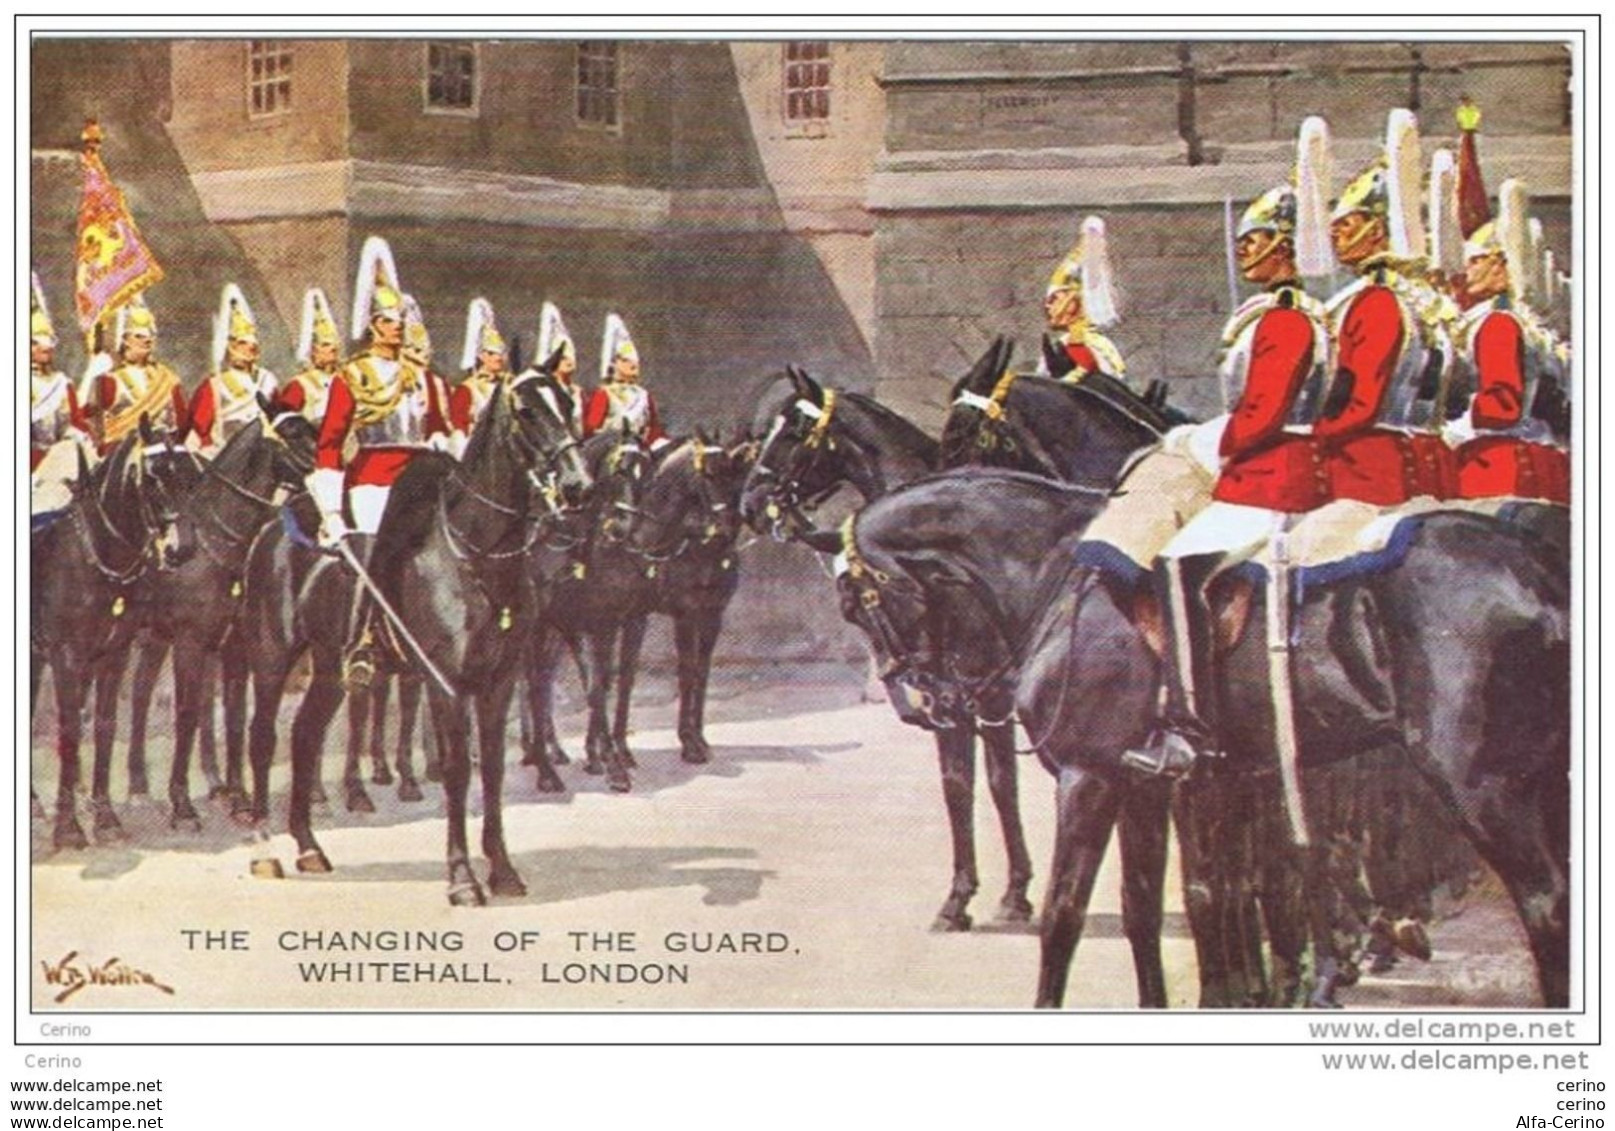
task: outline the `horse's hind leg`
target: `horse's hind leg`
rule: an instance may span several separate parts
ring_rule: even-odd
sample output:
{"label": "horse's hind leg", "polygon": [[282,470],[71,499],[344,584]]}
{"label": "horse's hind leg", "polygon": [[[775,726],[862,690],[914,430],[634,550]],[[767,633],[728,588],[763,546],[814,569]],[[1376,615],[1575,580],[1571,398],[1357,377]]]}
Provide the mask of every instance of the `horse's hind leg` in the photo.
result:
{"label": "horse's hind leg", "polygon": [[[229,798],[228,788],[221,775],[218,756],[215,711],[214,706],[218,693],[218,672],[212,656],[198,652],[199,667],[195,670],[202,672],[202,689],[198,700],[197,727],[200,749],[200,764],[208,789],[209,800]],[[174,668],[177,698],[181,670],[177,662]]]}
{"label": "horse's hind leg", "polygon": [[1167,782],[1153,781],[1131,785],[1121,803],[1118,837],[1122,871],[1122,923],[1133,954],[1141,1008],[1165,1008],[1168,1004],[1161,950],[1161,938],[1164,914],[1164,887],[1172,787]]}
{"label": "horse's hind leg", "polygon": [[246,657],[237,637],[231,634],[219,656],[224,712],[224,728],[226,759],[226,789],[230,798],[232,816],[239,821],[250,820],[251,802],[245,784],[245,726],[248,671]]}
{"label": "horse's hind leg", "polygon": [[79,750],[82,728],[82,703],[85,692],[85,674],[77,666],[79,657],[65,658],[59,654],[52,664],[58,719],[57,753],[58,757],[58,787],[52,845],[59,850],[88,847],[88,839],[76,817],[76,797],[81,771]]}
{"label": "horse's hind leg", "polygon": [[979,886],[974,840],[973,818],[974,800],[974,734],[968,727],[957,727],[935,733],[943,795],[948,814],[953,852],[953,876],[949,894],[933,922],[932,929],[938,931],[967,931],[973,923],[966,909]]}
{"label": "horse's hind leg", "polygon": [[351,691],[348,696],[348,737],[344,764],[343,781],[346,808],[351,812],[373,813],[376,809],[363,784],[361,766],[366,729],[370,716],[370,696],[374,690],[373,684],[368,688]]}
{"label": "horse's hind leg", "polygon": [[385,751],[386,717],[391,688],[396,679],[392,676],[383,676],[377,680],[371,690],[372,702],[370,744],[372,767],[371,783],[380,786],[393,785],[393,776],[388,766]]}
{"label": "horse's hind leg", "polygon": [[[45,657],[37,651],[31,649],[30,660],[30,721],[36,708],[46,662]],[[44,821],[46,815],[43,805],[36,791],[30,781],[30,801],[31,819]]]}
{"label": "horse's hind leg", "polygon": [[415,775],[413,763],[413,747],[423,685],[420,679],[410,672],[398,675],[399,707],[399,730],[396,761],[399,801],[418,802],[424,799]]}
{"label": "horse's hind leg", "polygon": [[1006,849],[1009,873],[1008,884],[997,917],[1005,922],[1025,922],[1030,920],[1033,908],[1027,895],[1033,872],[1019,811],[1018,796],[1018,775],[1014,745],[1014,725],[1007,720],[1002,726],[980,726],[978,732],[982,739],[989,789],[998,814]]}
{"label": "horse's hind leg", "polygon": [[610,788],[617,792],[627,792],[631,787],[631,781],[612,740],[607,713],[615,678],[614,665],[616,630],[588,632],[584,654],[588,663],[584,674],[587,688],[589,716],[586,744],[588,756],[585,766],[587,773],[606,773]]}
{"label": "horse's hind leg", "polygon": [[[534,766],[537,777],[536,788],[541,792],[563,792],[565,787],[555,770],[547,745],[554,734],[553,711],[553,684],[559,660],[560,634],[549,629],[541,623],[536,636],[529,641],[525,653],[524,687],[526,694],[521,703],[523,717],[529,719],[535,745],[521,764]],[[561,765],[569,760],[556,743]]]}
{"label": "horse's hind leg", "polygon": [[648,614],[627,619],[620,631],[619,657],[616,667],[616,700],[612,731],[612,737],[618,756],[626,767],[633,768],[638,764],[627,742],[632,694],[637,674],[637,669],[648,624]]}
{"label": "horse's hind leg", "polygon": [[214,686],[211,678],[193,680],[184,678],[186,673],[200,672],[206,663],[206,656],[194,642],[182,637],[173,646],[173,669],[175,673],[175,742],[168,789],[171,811],[170,824],[172,828],[195,832],[201,829],[201,820],[190,798],[189,772],[191,754],[204,711],[211,712],[210,693]]}
{"label": "horse's hind leg", "polygon": [[321,753],[326,732],[344,697],[340,679],[340,659],[335,649],[316,650],[310,684],[293,724],[291,737],[292,757],[292,782],[289,803],[289,829],[298,847],[297,869],[301,872],[328,873],[333,866],[312,834],[311,809],[319,776]]}
{"label": "horse's hind leg", "polygon": [[1116,820],[1120,799],[1118,788],[1101,776],[1073,766],[1062,766],[1058,777],[1056,839],[1042,921],[1040,974],[1036,1002],[1038,1008],[1059,1008],[1064,1002],[1071,963],[1080,940],[1095,881]]}
{"label": "horse's hind leg", "polygon": [[499,686],[477,697],[476,705],[481,752],[480,767],[483,790],[482,848],[489,865],[488,886],[492,894],[517,898],[526,894],[527,889],[510,860],[504,837],[502,814],[502,782],[504,770],[504,736],[512,691],[511,680],[501,680]]}
{"label": "horse's hind leg", "polygon": [[129,654],[127,646],[113,650],[97,664],[95,676],[94,733],[94,760],[91,799],[93,825],[98,842],[112,842],[126,839],[126,835],[114,810],[110,794],[110,774],[113,752],[119,693]]}
{"label": "horse's hind leg", "polygon": [[447,870],[449,902],[457,906],[482,906],[485,902],[484,892],[471,867],[467,839],[467,795],[470,773],[467,712],[464,703],[434,687],[429,692],[434,717],[446,744],[443,760],[443,782],[447,813]]}
{"label": "horse's hind leg", "polygon": [[132,798],[143,798],[150,794],[146,752],[149,715],[163,663],[169,653],[167,643],[148,636],[139,644],[132,689],[131,722],[128,756],[129,790]]}

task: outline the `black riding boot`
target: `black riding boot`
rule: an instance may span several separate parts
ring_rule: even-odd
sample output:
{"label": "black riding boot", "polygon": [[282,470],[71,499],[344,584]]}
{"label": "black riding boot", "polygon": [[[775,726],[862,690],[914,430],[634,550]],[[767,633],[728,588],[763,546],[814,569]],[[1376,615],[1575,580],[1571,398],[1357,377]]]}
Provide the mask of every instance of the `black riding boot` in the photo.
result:
{"label": "black riding boot", "polygon": [[1221,554],[1209,554],[1183,558],[1159,559],[1151,576],[1166,638],[1162,665],[1167,700],[1156,726],[1142,750],[1130,750],[1123,755],[1124,764],[1148,774],[1178,777],[1187,774],[1198,758],[1219,756],[1216,676],[1212,617],[1204,589],[1222,561]]}
{"label": "black riding boot", "polygon": [[[348,636],[343,649],[342,680],[345,689],[351,692],[365,689],[374,681],[376,667],[372,621],[374,604],[365,585],[355,577],[354,587],[348,619]],[[349,535],[347,541],[357,561],[368,573],[375,540],[373,536]]]}

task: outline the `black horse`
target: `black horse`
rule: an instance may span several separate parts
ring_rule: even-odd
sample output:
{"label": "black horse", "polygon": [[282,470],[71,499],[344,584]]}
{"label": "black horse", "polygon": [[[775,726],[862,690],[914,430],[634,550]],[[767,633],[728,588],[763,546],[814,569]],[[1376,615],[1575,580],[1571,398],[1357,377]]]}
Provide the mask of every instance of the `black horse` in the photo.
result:
{"label": "black horse", "polygon": [[[521,887],[503,847],[499,791],[502,779],[504,714],[521,649],[530,631],[531,604],[523,564],[530,543],[561,502],[585,490],[589,477],[561,419],[528,383],[505,387],[492,399],[460,462],[440,453],[420,454],[397,480],[371,557],[373,578],[402,622],[378,615],[378,634],[396,654],[392,660],[428,678],[435,728],[447,744],[444,773],[449,812],[449,893],[453,903],[482,903],[482,889],[471,872],[465,839],[466,793],[470,770],[467,701],[473,701],[482,740],[481,765],[485,792],[484,845],[494,866],[491,882],[497,893],[515,892]],[[248,568],[246,631],[255,692],[249,756],[253,771],[253,817],[267,818],[269,768],[274,749],[276,715],[292,663],[306,651],[312,658],[313,678],[293,724],[289,827],[297,845],[299,871],[328,872],[332,866],[313,834],[310,811],[324,734],[343,696],[339,673],[356,578],[346,564],[306,543],[316,517],[305,512],[301,521],[268,525],[254,547]]]}
{"label": "black horse", "polygon": [[[679,692],[678,734],[682,760],[696,765],[710,761],[711,749],[704,736],[704,711],[713,654],[726,609],[740,582],[737,540],[741,527],[737,503],[748,468],[749,445],[738,442],[725,449],[699,434],[662,454],[644,490],[625,537],[626,549],[647,562],[650,611],[670,616],[673,623]],[[626,626],[614,727],[615,740],[625,749],[630,699],[647,617],[640,616]]]}
{"label": "black horse", "polygon": [[[532,738],[556,754],[552,708],[552,686],[564,645],[571,650],[581,672],[588,705],[585,769],[591,773],[604,773],[613,791],[631,790],[632,755],[625,744],[626,718],[621,727],[614,725],[610,713],[629,657],[630,631],[642,635],[654,593],[657,564],[627,547],[626,539],[653,471],[653,458],[627,426],[620,432],[600,432],[582,443],[582,456],[593,486],[583,512],[530,547],[527,569],[535,595],[535,633],[526,659]],[[526,763],[538,766],[540,790],[559,787],[544,751],[529,749]]]}
{"label": "black horse", "polygon": [[144,774],[144,726],[156,670],[167,652],[173,653],[175,673],[175,746],[168,788],[174,825],[194,828],[200,821],[190,800],[189,762],[199,723],[211,730],[213,671],[216,663],[222,673],[227,762],[224,794],[243,815],[250,808],[243,785],[247,671],[246,654],[234,632],[242,605],[244,572],[251,543],[277,510],[277,490],[298,488],[314,465],[315,427],[299,414],[279,410],[260,397],[260,415],[235,433],[214,460],[204,465],[198,483],[178,504],[179,527],[194,552],[172,569],[151,574],[142,602],[147,641],[137,673],[130,759],[132,780],[137,768]]}
{"label": "black horse", "polygon": [[83,848],[88,842],[76,814],[75,795],[80,779],[81,712],[93,687],[95,754],[90,806],[98,839],[118,839],[123,833],[110,798],[110,771],[118,692],[136,632],[144,620],[148,578],[187,552],[176,528],[179,504],[196,485],[199,470],[192,455],[167,437],[159,437],[143,417],[139,429],[126,437],[92,471],[81,455],[72,501],[61,518],[30,535],[30,590],[31,711],[36,704],[45,665],[50,666],[57,709],[58,788],[53,843],[58,848]]}
{"label": "black horse", "polygon": [[[866,503],[940,468],[944,456],[936,441],[886,407],[858,394],[826,389],[794,366],[768,389],[756,413],[752,434],[763,437],[757,459],[742,491],[742,516],[757,530],[815,541],[806,513],[847,483],[859,491]],[[1003,657],[983,653],[979,685],[970,696],[970,712],[952,712],[946,725],[933,726],[953,848],[953,873],[950,890],[933,924],[939,930],[968,930],[973,923],[967,908],[979,886],[974,836],[975,740],[980,735],[990,791],[999,818],[1009,866],[1009,880],[998,911],[1006,921],[1026,921],[1032,910],[1027,894],[1033,872],[1020,818],[1008,667]],[[957,386],[997,382],[1007,363],[1008,345],[998,338]]]}
{"label": "black horse", "polygon": [[[1386,747],[1402,750],[1509,888],[1531,943],[1546,1004],[1568,1005],[1569,583],[1562,510],[1527,505],[1511,520],[1440,511],[1410,521],[1391,556],[1371,572],[1303,579],[1291,620],[1296,647],[1294,699],[1302,763],[1310,768]],[[1154,716],[1159,664],[1132,616],[1131,598],[1098,572],[1069,563],[1068,542],[1049,547],[1045,526],[1090,507],[1049,499],[1050,486],[1006,476],[996,482],[978,475],[919,483],[864,510],[847,540],[859,562],[842,577],[844,613],[876,641],[892,641],[892,677],[903,701],[934,692],[938,678],[935,628],[963,598],[993,609],[1007,646],[1018,658],[1017,710],[1044,764],[1057,778],[1057,838],[1042,929],[1043,949],[1037,1005],[1060,1005],[1097,871],[1118,816],[1124,828],[1142,792],[1164,843],[1165,811],[1161,786],[1123,767],[1120,755],[1144,741]],[[1211,595],[1227,626],[1221,686],[1228,763],[1211,773],[1263,773],[1276,764],[1265,633],[1265,586],[1253,586],[1236,571],[1218,580]],[[1150,888],[1158,926],[1158,891],[1124,849],[1125,900]]]}

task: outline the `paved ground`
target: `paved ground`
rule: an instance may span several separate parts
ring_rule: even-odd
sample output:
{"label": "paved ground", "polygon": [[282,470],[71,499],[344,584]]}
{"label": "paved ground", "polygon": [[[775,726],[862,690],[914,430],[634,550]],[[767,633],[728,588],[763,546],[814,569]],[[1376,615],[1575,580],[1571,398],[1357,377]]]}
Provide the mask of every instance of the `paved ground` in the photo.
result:
{"label": "paved ground", "polygon": [[[319,816],[322,841],[338,871],[327,877],[297,877],[288,836],[272,841],[289,879],[254,879],[242,833],[210,806],[202,834],[171,834],[158,804],[124,808],[132,841],[59,855],[50,851],[47,827],[34,823],[35,970],[74,951],[80,970],[115,958],[174,990],[171,996],[136,977],[133,985],[87,985],[64,1003],[88,1008],[513,1007],[1025,1007],[1035,988],[1037,944],[1033,926],[990,922],[1006,872],[995,819],[982,787],[977,810],[982,879],[976,931],[942,935],[928,930],[948,884],[949,846],[929,737],[899,724],[887,706],[860,703],[857,676],[848,668],[794,671],[788,686],[758,674],[720,678],[710,710],[714,763],[694,768],[679,761],[665,681],[649,681],[634,743],[641,765],[631,795],[613,795],[575,767],[562,767],[570,792],[556,798],[535,793],[530,771],[512,768],[506,791],[509,845],[529,893],[479,909],[451,909],[444,900],[442,795],[430,785],[426,802],[406,806],[376,787],[377,814],[352,816],[335,806]],[[1435,961],[1405,964],[1344,994],[1349,1005],[1527,1006],[1536,1000],[1522,935],[1493,885],[1434,930]],[[1101,876],[1067,1000],[1074,1006],[1127,1008],[1136,1000],[1130,959],[1121,932],[1114,858]],[[1172,1005],[1193,1006],[1197,976],[1173,864],[1169,877],[1165,951]],[[1032,759],[1021,759],[1021,796],[1034,862],[1044,870],[1053,832],[1049,779]],[[52,797],[49,725],[36,727],[34,779]],[[190,931],[243,931],[246,950],[206,950]],[[35,973],[35,1004],[48,1005],[64,988]],[[437,946],[437,951],[387,949],[400,931]],[[580,719],[568,712],[562,736],[576,751]],[[614,949],[593,946],[596,936],[613,936]],[[590,936],[581,952],[569,932]]]}

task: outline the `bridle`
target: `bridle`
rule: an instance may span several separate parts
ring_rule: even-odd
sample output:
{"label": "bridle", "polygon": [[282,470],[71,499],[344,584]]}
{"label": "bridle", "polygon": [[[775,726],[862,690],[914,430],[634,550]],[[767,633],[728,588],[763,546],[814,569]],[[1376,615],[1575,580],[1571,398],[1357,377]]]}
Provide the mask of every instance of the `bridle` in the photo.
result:
{"label": "bridle", "polygon": [[838,436],[831,431],[839,401],[836,389],[825,388],[822,407],[805,397],[799,397],[789,407],[807,427],[799,432],[793,428],[789,434],[799,441],[790,458],[789,466],[782,473],[767,465],[776,441],[787,434],[788,414],[782,413],[763,442],[750,474],[773,483],[767,494],[769,515],[776,519],[776,537],[778,530],[777,513],[811,510],[829,498],[840,484],[834,484],[806,498],[802,498],[802,484],[828,454],[838,450]]}
{"label": "bridle", "polygon": [[1008,413],[1005,403],[1012,388],[1020,375],[1006,370],[997,381],[990,395],[985,397],[968,389],[962,390],[952,402],[954,407],[973,409],[981,414],[981,422],[975,432],[975,445],[985,457],[1001,451],[1012,456],[1018,451],[1024,451],[1035,466],[1035,473],[1059,480],[1064,477],[1059,465],[1035,434]]}
{"label": "bridle", "polygon": [[688,497],[674,521],[662,521],[640,507],[632,508],[636,518],[656,523],[660,528],[673,527],[675,532],[665,545],[652,548],[628,547],[635,555],[654,563],[663,563],[680,557],[693,548],[706,546],[733,537],[735,529],[724,521],[734,509],[729,501],[716,495],[717,487],[709,470],[708,460],[713,456],[726,454],[724,448],[708,444],[698,437],[688,441],[695,488],[693,506]]}

